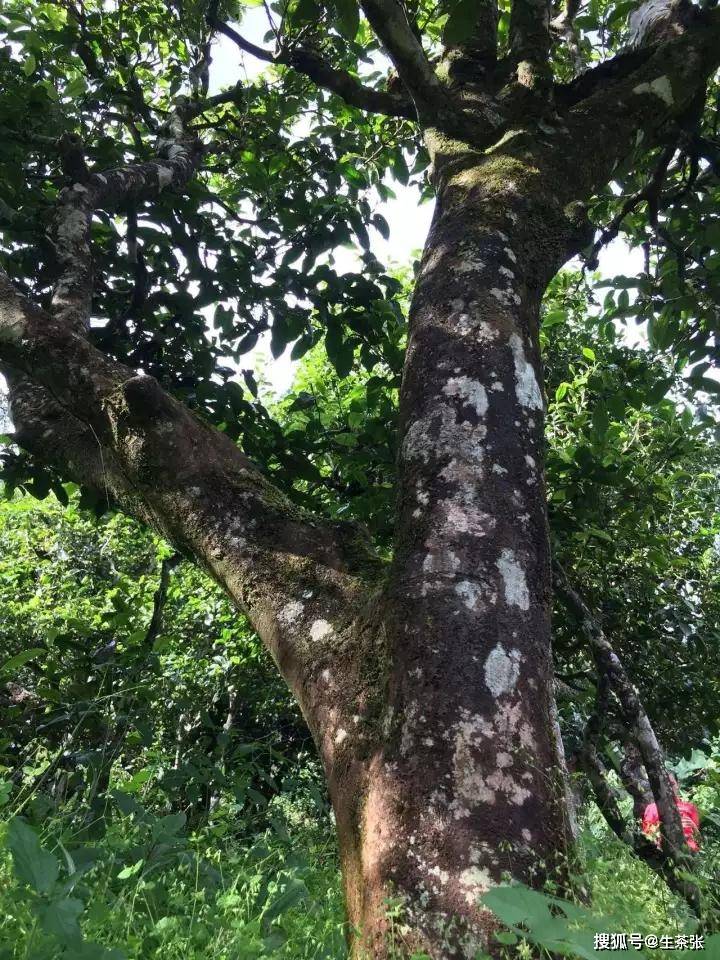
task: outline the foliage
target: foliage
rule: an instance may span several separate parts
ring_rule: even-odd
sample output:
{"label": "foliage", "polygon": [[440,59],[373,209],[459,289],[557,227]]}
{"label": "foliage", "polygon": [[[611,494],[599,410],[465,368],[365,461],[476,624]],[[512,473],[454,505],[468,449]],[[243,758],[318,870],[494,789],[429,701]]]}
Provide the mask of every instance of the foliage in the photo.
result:
{"label": "foliage", "polygon": [[[0,619],[5,686],[3,755],[6,829],[4,875],[9,878],[12,835],[23,834],[33,868],[12,854],[15,877],[7,886],[8,907],[0,939],[19,944],[20,956],[55,956],[81,928],[84,943],[136,957],[249,956],[342,957],[344,940],[337,864],[319,772],[301,720],[253,634],[204,576],[183,562],[171,572],[160,632],[146,645],[165,547],[125,518],[109,514],[94,520],[78,507],[79,491],[67,485],[68,505],[16,495],[0,510],[0,577],[5,602]],[[629,350],[589,308],[577,274],[559,278],[545,302],[543,338],[551,398],[547,454],[552,523],[557,551],[576,556],[581,576],[604,601],[602,612],[640,679],[655,722],[679,754],[675,769],[703,814],[703,875],[712,886],[720,852],[717,752],[703,739],[716,722],[716,678],[704,668],[706,649],[694,636],[711,643],[715,616],[711,591],[688,612],[678,582],[710,587],[718,573],[712,505],[716,502],[714,423],[702,410],[689,424],[668,415],[670,407],[690,410],[681,376],[649,350]],[[389,529],[394,472],[392,457],[366,453],[374,435],[389,439],[397,401],[386,383],[377,392],[363,375],[336,378],[321,346],[308,353],[286,398],[265,400],[277,420],[324,443],[313,463],[327,483],[307,490],[323,511],[363,519],[369,514],[380,543]],[[595,930],[691,930],[686,908],[612,836],[596,810],[585,802],[579,855],[593,907],[570,909],[564,936],[579,935],[578,957]],[[577,699],[560,705],[568,744],[581,725],[593,687],[586,653],[573,647],[575,626],[558,610],[556,655],[561,674],[576,672]],[[653,623],[691,623],[692,634],[664,629],[665,643],[683,651],[682,676],[689,710],[675,714],[674,675],[655,670],[652,657],[659,657]],[[546,939],[556,919],[530,931],[541,946],[557,948]],[[632,499],[633,490],[650,483],[658,493],[651,501]],[[598,433],[596,410],[603,403],[611,409],[604,433]],[[673,581],[658,594],[658,570]],[[238,692],[229,730],[230,690]],[[40,890],[23,881],[38,871]]]}
{"label": "foliage", "polygon": [[[248,625],[201,573],[182,563],[172,572],[164,601],[160,584],[168,548],[8,442],[1,453],[5,496],[0,513],[0,708],[0,802],[5,813],[1,936],[6,957],[341,957],[344,949],[337,867],[316,757],[301,718]],[[280,63],[267,68],[194,119],[208,162],[186,190],[95,217],[93,245],[97,277],[91,338],[106,353],[144,371],[243,446],[299,504],[366,524],[380,549],[388,549],[393,526],[397,409],[411,276],[382,265],[373,251],[390,230],[380,207],[400,184],[427,196],[427,157],[410,122],[362,112]],[[708,101],[680,124],[669,147],[649,152],[641,141],[589,212],[607,240],[619,232],[646,258],[640,276],[591,279],[571,270],[553,282],[543,309],[542,337],[548,398],[547,475],[553,548],[598,612],[704,816],[704,879],[711,886],[718,859],[717,671],[720,611],[717,379],[720,257],[716,81],[710,81]],[[65,134],[78,134],[97,169],[149,159],[177,94],[198,100],[197,75],[208,43],[207,4],[199,0],[80,4],[6,0],[0,11],[0,228],[3,266],[26,293],[45,304],[54,279],[48,221],[64,177],[57,144]],[[589,932],[612,917],[647,928],[689,922],[672,896],[658,907],[658,881],[612,840],[587,801],[581,854],[595,903],[593,911],[525,891],[496,890],[487,902],[519,936],[541,948],[587,956]],[[269,3],[290,50],[307,45],[376,89],[397,87],[354,0]],[[570,615],[558,604],[555,623],[555,665],[573,694],[560,705],[566,744],[576,747],[594,694],[592,663]],[[584,64],[602,62],[625,45],[635,0],[591,0],[576,19],[578,53]],[[465,0],[409,4],[423,25],[429,54],[467,38],[476,5]],[[290,394],[270,398],[254,368],[254,349],[265,336],[274,358],[287,351],[300,365]],[[567,47],[557,43],[551,53],[552,74],[570,87],[574,69]],[[243,25],[253,5],[220,3],[216,12]],[[502,53],[509,40],[509,3],[500,3],[498,31]],[[639,323],[642,348],[628,347],[626,323]],[[602,745],[612,766],[612,739]]]}

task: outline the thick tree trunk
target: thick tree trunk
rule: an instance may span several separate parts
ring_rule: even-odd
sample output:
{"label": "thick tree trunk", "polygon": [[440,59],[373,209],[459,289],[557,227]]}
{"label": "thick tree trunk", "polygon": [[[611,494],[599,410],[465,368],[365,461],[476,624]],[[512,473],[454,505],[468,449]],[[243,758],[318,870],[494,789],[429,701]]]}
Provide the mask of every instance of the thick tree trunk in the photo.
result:
{"label": "thick tree trunk", "polygon": [[[385,637],[383,674],[387,687],[374,749],[351,765],[326,755],[341,844],[350,920],[360,931],[352,956],[381,957],[424,949],[434,958],[470,958],[486,946],[494,921],[478,902],[481,894],[506,876],[531,883],[564,869],[570,838],[561,752],[554,719],[549,611],[550,571],[543,464],[544,406],[538,342],[539,304],[543,287],[566,243],[556,211],[545,211],[546,234],[537,233],[538,210],[514,204],[511,190],[498,190],[495,163],[464,171],[466,187],[441,190],[414,297],[401,404],[400,482],[395,560],[377,613]],[[364,718],[347,728],[347,756],[353,755],[352,741]],[[396,919],[388,920],[388,900]]]}
{"label": "thick tree trunk", "polygon": [[[0,269],[0,360],[11,368],[18,441],[153,527],[206,569],[250,618],[302,706],[324,761],[336,816],[355,958],[403,956],[422,949],[435,960],[467,959],[487,946],[494,921],[478,902],[481,893],[505,876],[534,883],[564,868],[571,833],[564,794],[563,765],[552,696],[549,613],[550,573],[543,479],[543,403],[538,338],[539,304],[547,281],[584,240],[581,207],[642,141],[647,149],[665,143],[672,123],[685,115],[717,66],[720,17],[710,12],[679,38],[596,67],[571,85],[551,87],[545,66],[550,36],[537,28],[536,4],[514,1],[511,53],[503,68],[507,82],[501,91],[441,80],[397,4],[363,0],[363,7],[410,94],[433,162],[438,204],[415,293],[401,402],[398,520],[393,565],[388,574],[358,530],[298,511],[231,442],[163,392],[157,382],[103,356],[85,339],[92,305],[91,223],[94,211],[157,198],[166,189],[184,186],[203,154],[184,124],[203,111],[185,101],[170,119],[156,160],[83,176],[59,193],[55,234],[60,274],[49,313],[27,300]],[[348,77],[332,72],[331,89],[348,89]],[[390,97],[394,111],[406,116],[408,100]],[[367,97],[350,77],[351,97]]]}

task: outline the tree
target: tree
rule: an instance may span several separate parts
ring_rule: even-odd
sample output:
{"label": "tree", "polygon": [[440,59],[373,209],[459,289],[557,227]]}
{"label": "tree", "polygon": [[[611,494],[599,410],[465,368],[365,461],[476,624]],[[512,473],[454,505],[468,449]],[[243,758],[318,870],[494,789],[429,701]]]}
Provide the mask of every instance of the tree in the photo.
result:
{"label": "tree", "polygon": [[[21,64],[9,45],[2,53],[5,187],[2,210],[5,250],[0,278],[0,353],[10,385],[16,444],[32,456],[11,461],[7,476],[41,491],[72,477],[97,501],[139,517],[212,575],[253,623],[301,706],[322,758],[335,814],[355,956],[386,956],[386,900],[394,897],[401,907],[406,948],[444,957],[471,957],[486,943],[494,922],[477,898],[504,873],[534,884],[564,871],[572,842],[553,694],[550,637],[551,576],[543,463],[544,406],[539,345],[540,304],[547,284],[569,258],[593,246],[590,206],[606,221],[604,240],[630,219],[632,230],[653,229],[664,245],[648,253],[647,281],[639,302],[657,332],[694,361],[714,337],[712,234],[685,275],[677,274],[718,162],[706,92],[720,59],[720,16],[687,3],[631,5],[554,10],[535,0],[513,0],[512,9],[459,1],[440,8],[391,0],[280,5],[274,11],[275,53],[244,39],[218,2],[166,6],[152,0],[133,6],[27,4],[16,0],[2,14],[7,35],[24,50]],[[339,274],[321,255],[354,234],[367,250],[367,225],[385,230],[367,200],[389,166],[405,178],[412,153],[417,171],[428,156],[436,211],[415,282],[400,391],[396,507],[390,560],[357,525],[309,512],[307,487],[320,479],[299,438],[283,434],[223,367],[223,357],[243,355],[272,320],[273,349],[301,355],[322,337],[339,374],[359,361],[397,381],[397,284],[366,251],[363,274]],[[268,81],[207,96],[212,40],[219,33],[275,68]],[[650,260],[674,265],[679,304],[658,305],[663,290],[650,278]],[[389,81],[359,68],[378,48],[393,62]],[[643,184],[617,201],[603,194],[609,181]],[[199,308],[218,303],[210,340]],[[316,126],[306,137],[297,121],[313,106]],[[659,801],[670,803],[669,784],[659,777]],[[249,395],[258,393],[252,373],[244,372]]]}

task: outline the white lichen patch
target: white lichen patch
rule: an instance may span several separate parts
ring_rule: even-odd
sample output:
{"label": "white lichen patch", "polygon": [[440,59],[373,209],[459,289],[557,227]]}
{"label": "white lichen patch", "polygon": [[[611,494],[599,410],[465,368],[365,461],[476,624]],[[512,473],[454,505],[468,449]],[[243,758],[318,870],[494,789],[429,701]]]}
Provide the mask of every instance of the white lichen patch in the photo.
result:
{"label": "white lichen patch", "polygon": [[416,721],[419,710],[418,704],[414,702],[408,705],[405,712],[405,718],[402,729],[400,747],[401,754],[406,756],[412,751],[415,738]]}
{"label": "white lichen patch", "polygon": [[501,575],[503,582],[505,600],[507,604],[517,606],[523,610],[529,610],[529,593],[525,573],[517,560],[513,551],[509,549],[504,549],[496,563],[498,569]]}
{"label": "white lichen patch", "polygon": [[297,600],[293,600],[284,605],[278,614],[278,620],[285,625],[291,625],[301,617],[304,610],[304,604]]}
{"label": "white lichen patch", "polygon": [[471,253],[462,258],[453,268],[455,274],[460,275],[464,275],[468,273],[479,273],[483,271],[485,267],[485,262],[477,256]]}
{"label": "white lichen patch", "polygon": [[482,768],[473,755],[472,742],[465,742],[458,734],[454,756],[454,776],[455,798],[450,806],[455,820],[470,816],[473,810],[481,803],[491,805],[495,803],[495,793],[485,782]]}
{"label": "white lichen patch", "polygon": [[157,168],[158,183],[161,190],[163,189],[173,181],[174,177],[174,170],[170,167],[159,165]]}
{"label": "white lichen patch", "polygon": [[649,82],[645,82],[634,87],[632,92],[638,95],[649,94],[657,97],[670,107],[674,106],[674,97],[671,83],[668,76],[664,75]]}
{"label": "white lichen patch", "polygon": [[523,407],[533,409],[543,409],[543,397],[533,367],[527,360],[522,340],[518,334],[512,334],[509,340],[514,362],[516,395],[519,402]]}
{"label": "white lichen patch", "polygon": [[0,342],[17,344],[21,343],[26,332],[26,321],[20,310],[16,310],[6,303],[0,303]]}
{"label": "white lichen patch", "polygon": [[310,636],[313,641],[317,642],[326,638],[334,632],[331,624],[327,620],[319,619],[313,622],[310,628]]}
{"label": "white lichen patch", "polygon": [[489,291],[492,296],[501,303],[508,306],[519,306],[521,303],[521,297],[510,289],[502,290],[496,287],[493,287]]}
{"label": "white lichen patch", "polygon": [[428,553],[423,562],[423,571],[426,573],[438,574],[453,577],[460,565],[460,561],[456,554],[450,550],[443,550],[435,552]]}
{"label": "white lichen patch", "polygon": [[517,805],[521,805],[531,796],[531,792],[516,781],[513,777],[502,770],[496,770],[486,778],[486,784],[497,792],[502,793],[507,797],[510,802]]}
{"label": "white lichen patch", "polygon": [[348,734],[346,730],[340,727],[336,733],[334,739],[335,744],[339,745],[347,738]]}
{"label": "white lichen patch", "polygon": [[654,30],[662,31],[666,25],[672,8],[670,0],[646,0],[630,15],[628,23],[629,27],[629,46],[638,46],[651,39]]}
{"label": "white lichen patch", "polygon": [[485,536],[495,525],[494,518],[461,499],[457,501],[449,500],[444,500],[439,503],[444,512],[443,530],[452,534],[467,533],[476,536]]}
{"label": "white lichen patch", "polygon": [[442,457],[459,457],[464,461],[480,465],[483,455],[482,439],[486,436],[486,427],[482,424],[472,424],[468,421],[458,422],[456,412],[450,405],[443,405],[428,415],[411,424],[403,439],[402,452],[406,460],[419,460],[427,464],[431,459]]}
{"label": "white lichen patch", "polygon": [[507,651],[499,642],[489,654],[484,667],[485,681],[488,688],[495,698],[511,693],[515,689],[520,671],[520,652],[515,649]]}
{"label": "white lichen patch", "polygon": [[484,386],[479,382],[463,376],[450,379],[443,388],[442,392],[447,396],[460,398],[464,404],[471,406],[479,417],[484,416],[488,408],[488,397]]}
{"label": "white lichen patch", "polygon": [[458,582],[455,586],[455,592],[462,601],[466,608],[474,612],[483,609],[486,593],[480,584],[470,581],[465,580]]}
{"label": "white lichen patch", "polygon": [[498,463],[494,463],[492,467],[492,472],[498,475],[502,475],[508,473],[507,469],[503,467]]}
{"label": "white lichen patch", "polygon": [[489,890],[493,884],[492,878],[486,870],[477,866],[473,866],[466,869],[460,874],[459,881],[461,886],[465,892],[465,900],[470,905],[477,904],[481,896]]}
{"label": "white lichen patch", "polygon": [[87,232],[89,228],[89,220],[86,212],[80,209],[72,208],[67,208],[59,220],[57,228],[57,236],[60,241],[67,244],[76,244],[85,240]]}
{"label": "white lichen patch", "polygon": [[524,458],[527,465],[531,468],[535,468],[536,464],[536,462],[532,456],[526,454]]}

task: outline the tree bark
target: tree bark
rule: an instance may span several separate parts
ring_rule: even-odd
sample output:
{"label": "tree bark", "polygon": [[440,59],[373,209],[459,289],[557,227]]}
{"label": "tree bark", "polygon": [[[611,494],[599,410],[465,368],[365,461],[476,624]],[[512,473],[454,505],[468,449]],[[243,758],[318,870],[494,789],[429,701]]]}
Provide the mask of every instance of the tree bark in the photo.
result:
{"label": "tree bark", "polygon": [[[183,186],[201,161],[202,152],[183,124],[202,111],[187,102],[171,120],[157,160],[98,174],[86,171],[60,194],[55,232],[60,278],[49,313],[26,301],[0,269],[0,359],[13,370],[13,402],[21,441],[156,530],[213,576],[254,625],[300,704],[323,759],[337,824],[354,957],[382,958],[424,951],[435,960],[467,960],[488,946],[495,921],[478,902],[483,892],[506,876],[534,884],[564,871],[572,839],[553,696],[549,616],[550,568],[543,472],[543,393],[538,335],[540,303],[546,284],[565,261],[593,239],[581,208],[642,139],[648,150],[665,142],[670,128],[697,98],[719,59],[720,17],[713,12],[657,48],[641,49],[591,70],[566,87],[554,86],[546,66],[550,39],[546,5],[538,0],[515,0],[511,52],[486,90],[434,69],[396,0],[363,0],[363,8],[407,90],[433,163],[437,206],[415,291],[402,390],[397,524],[392,567],[387,571],[357,528],[309,515],[293,506],[236,446],[162,391],[157,382],[107,358],[85,339],[92,301],[90,226],[94,211]],[[341,95],[348,83],[336,73],[326,84]],[[643,725],[629,689],[624,706]],[[368,98],[360,84],[350,84],[355,103]],[[655,777],[652,789],[664,796],[667,786]]]}
{"label": "tree bark", "polygon": [[544,405],[538,341],[539,305],[545,282],[566,255],[577,230],[549,208],[542,217],[547,229],[537,234],[539,207],[517,202],[507,179],[497,174],[509,158],[495,158],[453,174],[440,160],[438,205],[423,257],[411,311],[409,341],[401,394],[401,450],[395,559],[379,606],[387,659],[382,739],[366,763],[357,814],[346,822],[342,790],[336,804],[352,923],[365,932],[353,955],[383,956],[388,932],[385,903],[392,898],[398,915],[392,929],[404,949],[426,950],[432,957],[475,957],[495,923],[479,902],[480,895],[504,876],[530,883],[563,873],[571,837],[561,753],[554,717],[549,615],[550,569],[543,471]]}

